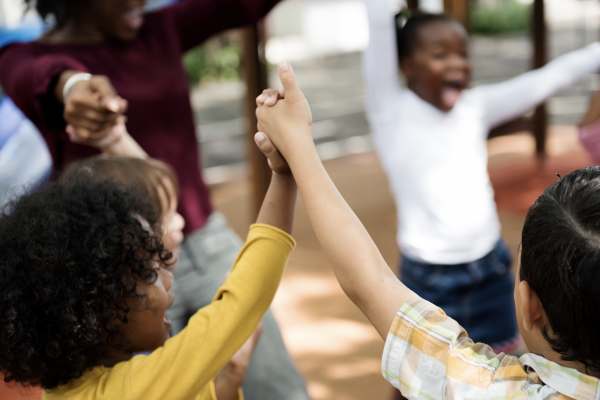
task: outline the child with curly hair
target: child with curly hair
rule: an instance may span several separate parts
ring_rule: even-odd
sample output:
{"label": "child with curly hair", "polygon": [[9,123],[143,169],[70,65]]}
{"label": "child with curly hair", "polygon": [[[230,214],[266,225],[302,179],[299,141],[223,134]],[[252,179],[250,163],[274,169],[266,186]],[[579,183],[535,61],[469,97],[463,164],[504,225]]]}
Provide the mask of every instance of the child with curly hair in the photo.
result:
{"label": "child with curly hair", "polygon": [[[263,143],[275,144],[292,169],[314,230],[343,290],[365,315],[386,342],[381,363],[383,376],[409,399],[494,399],[503,400],[596,399],[600,390],[600,325],[598,289],[600,278],[600,167],[590,167],[573,172],[548,187],[529,210],[523,227],[514,297],[518,327],[528,351],[519,358],[501,353],[497,354],[486,344],[473,342],[464,328],[435,305],[422,298],[396,278],[366,230],[334,185],[319,159],[311,135],[312,116],[307,101],[298,86],[291,66],[284,62],[278,68],[285,91],[281,100],[271,91],[257,99],[258,134]],[[503,328],[496,323],[490,329]]]}
{"label": "child with curly hair", "polygon": [[[6,381],[43,386],[45,399],[114,399],[215,398],[214,388],[210,384],[240,347],[247,341],[271,303],[288,257],[295,243],[289,235],[292,229],[296,192],[295,182],[285,162],[274,148],[262,148],[269,158],[274,171],[272,182],[255,225],[251,227],[246,244],[239,254],[230,276],[220,289],[212,303],[194,315],[186,329],[169,340],[170,322],[165,313],[173,300],[171,271],[178,237],[169,245],[167,238],[169,232],[162,233],[160,216],[150,198],[134,186],[123,190],[123,185],[93,174],[88,168],[73,169],[69,177],[13,202],[0,219],[0,242],[6,250],[0,256],[0,369]],[[150,355],[133,355],[144,351],[153,351]]]}

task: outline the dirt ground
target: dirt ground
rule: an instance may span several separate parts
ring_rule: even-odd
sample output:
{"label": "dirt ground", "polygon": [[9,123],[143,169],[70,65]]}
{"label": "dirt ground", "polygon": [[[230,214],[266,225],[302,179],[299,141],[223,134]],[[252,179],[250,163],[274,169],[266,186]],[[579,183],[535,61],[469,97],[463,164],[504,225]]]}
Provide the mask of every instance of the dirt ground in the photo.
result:
{"label": "dirt ground", "polygon": [[[287,344],[307,382],[310,393],[314,400],[353,400],[390,399],[393,389],[382,377],[380,371],[380,359],[383,343],[369,323],[342,292],[317,241],[300,198],[297,209],[294,233],[298,246],[292,256],[273,306]],[[547,158],[541,160],[532,155],[533,141],[529,135],[524,134],[494,139],[489,142],[490,161],[489,166],[505,238],[514,252],[520,240],[520,232],[526,211],[544,188],[557,179],[555,173],[563,175],[571,171],[591,164],[589,157],[579,146],[574,127],[551,127]],[[370,152],[327,161],[325,165],[333,180],[374,239],[389,265],[394,269],[400,256],[395,241],[396,221],[394,205],[388,189],[387,182],[375,154]],[[249,201],[251,188],[248,180],[235,180],[213,187],[212,192],[215,207],[226,215],[229,221],[240,235],[245,236],[251,222]],[[30,395],[0,387],[0,399],[7,400],[39,398],[39,392]]]}

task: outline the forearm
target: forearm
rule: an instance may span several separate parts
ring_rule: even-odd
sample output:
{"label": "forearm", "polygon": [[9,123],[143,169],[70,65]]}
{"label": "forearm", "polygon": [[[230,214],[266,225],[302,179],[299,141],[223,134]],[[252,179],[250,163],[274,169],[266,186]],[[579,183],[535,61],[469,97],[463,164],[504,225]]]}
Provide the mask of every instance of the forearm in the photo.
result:
{"label": "forearm", "polygon": [[400,87],[398,73],[399,68],[396,45],[394,23],[394,17],[390,11],[388,1],[384,0],[366,0],[370,37],[368,46],[362,57],[362,68],[366,97],[366,109],[371,125],[374,119],[381,119],[380,114],[393,110],[393,99]]}
{"label": "forearm", "polygon": [[[121,369],[128,369],[134,398],[153,400],[168,398],[193,398],[213,379],[254,332],[271,303],[279,285],[288,257],[295,244],[291,237],[272,227],[256,225],[251,228],[246,242],[237,258],[230,276],[218,291],[213,302],[208,306],[201,309],[191,318],[186,329],[168,340],[165,345],[146,357],[136,357],[112,371],[115,377]],[[159,366],[170,365],[166,369]]]}
{"label": "forearm", "polygon": [[297,196],[297,188],[296,183],[292,174],[283,174],[273,173],[270,185],[264,199],[257,219],[257,223],[267,224],[278,228],[289,234],[292,233],[296,200]]}
{"label": "forearm", "polygon": [[531,71],[504,82],[490,85],[484,85],[474,89],[480,92],[485,109],[485,113],[488,124],[491,128],[517,117],[528,111],[559,91],[571,86],[580,80],[586,75],[600,70],[600,43],[595,43],[584,48],[566,54],[550,62],[545,66],[539,69]]}
{"label": "forearm", "polygon": [[148,158],[148,155],[142,147],[132,138],[128,132],[125,132],[121,138],[114,143],[108,146],[101,148],[102,153],[106,154],[119,156],[126,157],[139,158],[143,159]]}
{"label": "forearm", "polygon": [[396,312],[402,304],[415,295],[403,285],[399,281],[388,267],[377,247],[360,221],[341,195],[328,175],[319,159],[313,144],[306,139],[302,144],[294,143],[294,151],[289,153],[287,159],[293,171],[314,230],[321,245],[343,290],[370,320],[381,336],[385,338]]}
{"label": "forearm", "polygon": [[600,119],[600,91],[596,93],[596,94],[590,104],[590,106],[586,114],[582,120],[580,126],[582,127],[586,127],[595,123]]}
{"label": "forearm", "polygon": [[217,400],[241,400],[240,391],[241,383],[238,384],[235,380],[231,380],[221,374],[215,379],[215,392]]}
{"label": "forearm", "polygon": [[62,104],[64,104],[63,88],[68,80],[70,78],[74,75],[82,72],[77,70],[69,69],[62,72],[59,76],[53,89],[54,97]]}

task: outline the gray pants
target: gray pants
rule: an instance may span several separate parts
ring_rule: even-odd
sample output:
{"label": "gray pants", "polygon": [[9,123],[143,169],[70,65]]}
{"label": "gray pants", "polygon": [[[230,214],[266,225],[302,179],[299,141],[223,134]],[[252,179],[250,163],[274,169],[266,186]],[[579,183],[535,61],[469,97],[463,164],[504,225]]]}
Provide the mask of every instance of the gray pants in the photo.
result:
{"label": "gray pants", "polygon": [[[174,278],[173,289],[176,295],[174,303],[168,312],[173,323],[172,328],[174,333],[181,331],[186,325],[190,317],[200,308],[209,304],[231,268],[243,243],[237,235],[228,225],[223,215],[215,211],[202,228],[187,236],[181,245],[178,267],[173,272]],[[247,400],[308,400],[309,397],[304,383],[287,351],[276,321],[270,309],[263,319],[264,330],[251,360],[243,386],[244,395]]]}

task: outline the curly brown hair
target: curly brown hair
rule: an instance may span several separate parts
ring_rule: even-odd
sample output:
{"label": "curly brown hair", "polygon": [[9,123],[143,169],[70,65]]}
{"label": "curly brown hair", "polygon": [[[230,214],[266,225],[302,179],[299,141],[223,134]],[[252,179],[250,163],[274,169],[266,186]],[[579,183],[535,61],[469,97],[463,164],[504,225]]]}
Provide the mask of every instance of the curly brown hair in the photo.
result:
{"label": "curly brown hair", "polygon": [[[5,380],[52,389],[80,376],[95,365],[105,343],[117,348],[126,346],[128,339],[121,332],[131,307],[146,307],[145,297],[136,290],[136,282],[142,281],[151,284],[157,279],[157,270],[173,256],[164,249],[159,233],[159,217],[154,205],[132,188],[124,190],[114,181],[94,179],[90,173],[72,174],[68,182],[50,183],[34,193],[24,196],[7,206],[0,217],[0,308],[0,370]],[[144,229],[142,220],[148,221],[151,230]]]}

